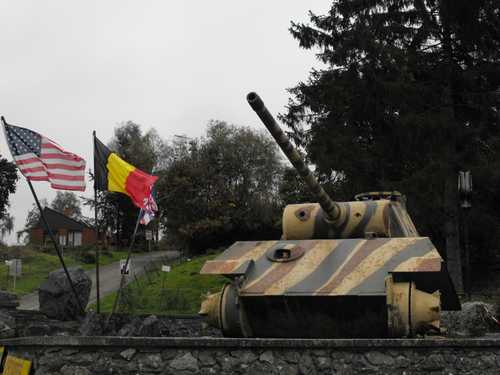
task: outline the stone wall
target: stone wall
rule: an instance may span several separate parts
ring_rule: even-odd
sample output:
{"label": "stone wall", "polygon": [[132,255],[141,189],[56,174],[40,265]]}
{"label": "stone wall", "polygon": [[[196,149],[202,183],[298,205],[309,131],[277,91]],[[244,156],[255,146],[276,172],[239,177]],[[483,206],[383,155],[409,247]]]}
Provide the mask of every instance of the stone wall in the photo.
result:
{"label": "stone wall", "polygon": [[0,340],[0,345],[5,345],[10,353],[33,361],[35,375],[47,374],[74,375],[103,374],[295,374],[462,374],[498,374],[500,366],[500,339],[495,338],[475,339],[452,339],[328,340],[238,339],[214,338],[132,338],[110,337],[31,337],[6,340]]}
{"label": "stone wall", "polygon": [[[0,307],[0,338],[7,338],[37,336],[125,336],[133,337],[140,336],[163,337],[194,337],[207,336],[216,337],[220,336],[220,331],[204,324],[202,318],[196,315],[141,315],[115,314],[108,322],[108,314],[98,314],[90,312],[80,321],[62,321],[48,318],[45,314],[35,310],[4,309]],[[17,302],[12,302],[14,307]]]}

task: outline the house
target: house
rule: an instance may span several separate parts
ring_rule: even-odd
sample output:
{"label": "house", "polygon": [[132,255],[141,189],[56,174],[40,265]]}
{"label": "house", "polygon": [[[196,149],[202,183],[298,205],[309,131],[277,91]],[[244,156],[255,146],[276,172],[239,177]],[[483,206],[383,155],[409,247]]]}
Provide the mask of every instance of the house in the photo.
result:
{"label": "house", "polygon": [[[43,211],[45,217],[51,230],[56,239],[61,246],[72,247],[95,244],[96,240],[96,234],[94,229],[86,223],[73,219],[66,215],[48,207],[45,207]],[[30,231],[30,237],[31,243],[43,246],[50,240],[50,236],[46,230],[41,218],[40,218],[38,223]]]}

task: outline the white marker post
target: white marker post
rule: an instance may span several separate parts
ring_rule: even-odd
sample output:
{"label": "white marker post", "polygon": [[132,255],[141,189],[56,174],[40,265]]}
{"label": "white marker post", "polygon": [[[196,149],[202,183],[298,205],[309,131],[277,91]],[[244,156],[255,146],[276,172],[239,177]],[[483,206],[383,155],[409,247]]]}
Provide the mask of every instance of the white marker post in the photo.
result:
{"label": "white marker post", "polygon": [[13,259],[9,261],[4,262],[9,266],[9,275],[14,277],[13,278],[13,290],[15,290],[16,286],[16,280],[18,276],[21,276],[22,272],[22,260],[20,259]]}
{"label": "white marker post", "polygon": [[120,262],[120,274],[123,275],[127,276],[130,275],[132,261],[130,260],[127,265],[127,267],[125,270],[125,266],[127,262],[127,259],[121,259]]}
{"label": "white marker post", "polygon": [[148,250],[150,253],[151,249],[151,241],[153,237],[152,235],[152,231],[150,230],[146,230],[145,233],[145,237],[147,241],[148,245]]}

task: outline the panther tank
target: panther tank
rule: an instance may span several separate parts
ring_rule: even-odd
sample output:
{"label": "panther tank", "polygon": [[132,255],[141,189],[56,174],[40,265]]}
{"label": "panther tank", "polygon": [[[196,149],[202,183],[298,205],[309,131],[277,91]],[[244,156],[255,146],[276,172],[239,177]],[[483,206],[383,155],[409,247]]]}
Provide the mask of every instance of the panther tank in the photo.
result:
{"label": "panther tank", "polygon": [[272,241],[248,241],[236,242],[216,258],[204,264],[200,274],[225,276],[229,280],[219,293],[208,295],[202,303],[200,313],[211,326],[219,327],[225,337],[328,338],[407,337],[439,331],[440,310],[460,310],[460,303],[442,257],[429,239],[419,235],[406,209],[404,198],[399,192],[374,192],[358,194],[352,202],[335,202],[325,192],[257,94],[252,92],[247,95],[247,101],[260,118],[298,173],[317,198],[318,203],[306,203],[292,204],[285,207],[282,220],[282,238]]}

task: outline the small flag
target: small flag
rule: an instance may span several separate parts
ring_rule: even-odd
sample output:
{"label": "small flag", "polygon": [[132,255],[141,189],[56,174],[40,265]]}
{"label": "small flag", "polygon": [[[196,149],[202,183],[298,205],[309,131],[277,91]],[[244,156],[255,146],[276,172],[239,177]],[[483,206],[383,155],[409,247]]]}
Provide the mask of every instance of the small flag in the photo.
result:
{"label": "small flag", "polygon": [[154,198],[155,193],[153,188],[152,194],[151,193],[145,206],[142,210],[141,215],[140,223],[143,225],[148,225],[150,221],[154,219],[155,215],[155,212],[159,210],[158,209],[156,202]]}
{"label": "small flag", "polygon": [[110,191],[123,193],[129,196],[134,204],[141,209],[145,209],[150,197],[153,185],[158,178],[148,174],[131,165],[119,157],[116,153],[112,152],[94,135],[94,185],[95,189],[103,191]]}
{"label": "small flag", "polygon": [[5,133],[8,146],[14,160],[21,172],[28,180],[35,181],[48,181],[53,189],[66,190],[85,191],[85,169],[86,163],[84,159],[77,155],[65,150],[55,142],[44,136],[29,129],[7,124],[2,116],[1,118]]}

